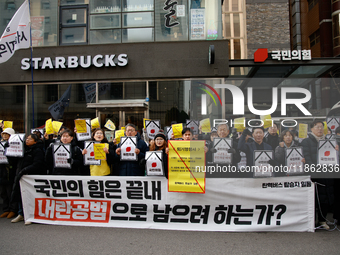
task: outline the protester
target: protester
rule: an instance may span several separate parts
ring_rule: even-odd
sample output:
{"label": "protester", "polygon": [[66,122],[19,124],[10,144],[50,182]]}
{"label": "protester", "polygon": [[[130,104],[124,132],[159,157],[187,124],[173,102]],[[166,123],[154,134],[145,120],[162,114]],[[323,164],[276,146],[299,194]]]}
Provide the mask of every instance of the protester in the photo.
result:
{"label": "protester", "polygon": [[[244,130],[240,138],[239,139],[238,145],[238,149],[246,153],[247,161],[247,166],[253,166],[254,164],[254,151],[257,150],[273,150],[271,146],[263,141],[264,137],[264,129],[261,125],[261,127],[256,126],[258,127],[253,127],[253,133],[252,133],[247,129]],[[246,137],[252,135],[253,139],[254,137],[254,142],[246,142]],[[271,165],[275,165],[276,163],[273,159],[268,161]]]}
{"label": "protester", "polygon": [[[104,147],[103,151],[106,155],[106,160],[101,160],[101,164],[99,165],[90,165],[90,172],[91,176],[106,176],[111,174],[111,166],[114,162],[115,158],[115,151],[116,147],[113,143],[109,143],[106,137],[105,136],[105,132],[104,130],[100,128],[96,128],[92,133],[92,141],[94,141],[107,144],[108,148]],[[82,152],[83,156],[87,153],[87,149],[85,148]]]}
{"label": "protester", "polygon": [[143,167],[139,163],[141,159],[145,158],[145,152],[149,150],[148,146],[147,145],[141,138],[139,134],[136,130],[136,125],[130,123],[126,125],[125,129],[125,133],[127,137],[132,137],[136,136],[137,138],[137,142],[135,151],[134,151],[137,155],[138,160],[136,161],[124,161],[120,160],[121,150],[121,143],[118,144],[116,151],[116,158],[119,159],[119,163],[118,168],[120,177],[121,176],[143,176],[145,175],[145,171]]}
{"label": "protester", "polygon": [[[162,130],[159,130],[154,139],[154,141],[150,146],[150,151],[162,151],[163,168],[165,177],[168,178],[168,155],[169,151],[166,137]],[[141,165],[145,167],[146,159],[142,159],[141,161]]]}
{"label": "protester", "polygon": [[[17,214],[18,208],[18,204],[15,202],[10,203],[12,191],[16,170],[17,158],[13,157],[7,157],[8,161],[8,164],[0,164],[0,194],[3,201],[3,209],[4,213],[0,215],[0,218],[14,218]],[[11,128],[7,128],[1,133],[2,139],[1,140],[5,147],[9,146],[8,145],[8,141],[11,135],[15,134],[15,130]]]}
{"label": "protester", "polygon": [[[316,182],[316,199],[315,204],[318,211],[318,219],[320,227],[324,229],[331,229],[326,222],[326,217],[328,212],[330,212],[330,208],[333,202],[333,197],[330,195],[333,194],[333,179],[313,179],[314,182]],[[324,125],[323,121],[319,120],[314,120],[311,124],[311,129],[312,133],[307,135],[309,136],[303,140],[301,144],[302,146],[306,164],[315,167],[317,166],[318,147],[318,143],[320,139],[325,139],[324,130]]]}
{"label": "protester", "polygon": [[[275,158],[278,163],[282,165],[286,165],[285,162],[285,148],[298,147],[299,145],[294,139],[294,135],[293,131],[288,130],[284,130],[281,134],[280,137],[280,141],[279,146],[276,147],[275,152]],[[305,163],[305,159],[303,157],[302,162]]]}
{"label": "protester", "polygon": [[80,173],[81,166],[83,166],[83,159],[81,149],[78,147],[74,138],[74,134],[71,130],[67,129],[66,129],[59,135],[61,136],[60,140],[61,144],[70,144],[71,146],[71,157],[67,161],[70,165],[71,163],[71,169],[67,168],[55,167],[54,164],[53,154],[52,147],[52,143],[47,149],[45,158],[49,172],[49,174],[58,175],[79,175]]}
{"label": "protester", "polygon": [[[340,221],[340,180],[339,178],[335,178],[334,181],[334,199],[333,214],[333,218],[336,222],[338,225]],[[335,138],[337,142],[338,146],[340,146],[340,126],[336,128],[335,133]],[[340,160],[340,153],[339,155],[339,162]]]}
{"label": "protester", "polygon": [[[11,202],[17,202],[19,207],[18,216],[10,222],[15,223],[24,220],[24,216],[21,197],[20,188],[19,182],[22,176],[27,174],[32,175],[39,175],[46,174],[46,169],[44,160],[43,143],[38,143],[39,139],[37,135],[31,134],[26,138],[24,154],[24,157],[19,160],[18,162],[14,184],[12,193]],[[29,224],[32,222],[27,222],[24,224]]]}

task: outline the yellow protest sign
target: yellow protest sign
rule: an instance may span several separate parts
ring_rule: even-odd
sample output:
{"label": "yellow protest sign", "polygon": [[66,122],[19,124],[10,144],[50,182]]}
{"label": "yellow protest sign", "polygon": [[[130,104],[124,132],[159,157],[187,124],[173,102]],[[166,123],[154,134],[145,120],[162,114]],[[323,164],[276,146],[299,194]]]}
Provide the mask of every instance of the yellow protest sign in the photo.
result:
{"label": "yellow protest sign", "polygon": [[94,143],[93,146],[94,150],[94,154],[95,160],[106,160],[106,153],[104,152],[104,148],[108,148],[108,144],[106,143]]}
{"label": "yellow protest sign", "polygon": [[273,123],[271,117],[271,115],[261,115],[260,118],[263,122],[264,124],[263,123],[263,128],[266,128],[264,129],[271,127],[272,127]]}
{"label": "yellow protest sign", "polygon": [[323,124],[324,122],[324,135],[327,135],[328,131],[327,122],[324,121]]}
{"label": "yellow protest sign", "polygon": [[205,155],[204,151],[205,141],[179,141],[169,140],[169,167],[168,184],[169,192],[176,192],[199,193],[205,193]]}
{"label": "yellow protest sign", "polygon": [[175,138],[181,138],[182,136],[183,125],[180,123],[178,124],[173,124],[172,127],[173,133]]}
{"label": "yellow protest sign", "polygon": [[4,121],[4,125],[3,129],[8,128],[13,128],[13,121]]}
{"label": "yellow protest sign", "polygon": [[48,119],[45,123],[46,134],[54,134],[54,131],[52,123],[52,119]]}
{"label": "yellow protest sign", "polygon": [[308,124],[299,123],[299,138],[307,138],[308,126]]}
{"label": "yellow protest sign", "polygon": [[55,134],[58,134],[59,131],[63,123],[64,122],[54,121],[52,123],[53,129]]}
{"label": "yellow protest sign", "polygon": [[121,130],[125,131],[125,127],[121,127]]}
{"label": "yellow protest sign", "polygon": [[125,130],[119,130],[115,131],[115,137],[117,145],[119,142],[120,144],[120,137],[125,136],[124,131]]}
{"label": "yellow protest sign", "polygon": [[236,128],[237,132],[243,132],[243,129],[244,131],[246,127],[244,126],[246,126],[245,122],[245,118],[244,117],[242,118],[238,118],[234,119],[234,127]]}
{"label": "yellow protest sign", "polygon": [[78,119],[73,122],[75,122],[75,126],[77,131],[77,133],[87,133],[87,129],[86,120],[84,119]]}
{"label": "yellow protest sign", "polygon": [[99,128],[100,128],[99,119],[98,117],[91,120],[91,127],[92,129]]}
{"label": "yellow protest sign", "polygon": [[143,128],[146,129],[146,125],[145,121],[148,120],[152,120],[150,119],[143,118]]}
{"label": "yellow protest sign", "polygon": [[211,131],[210,119],[209,118],[205,118],[207,119],[204,119],[200,121],[200,125],[202,128],[202,132],[205,133],[210,133]]}
{"label": "yellow protest sign", "polygon": [[116,129],[115,124],[110,120],[108,120],[104,126],[105,127],[110,130],[113,131]]}

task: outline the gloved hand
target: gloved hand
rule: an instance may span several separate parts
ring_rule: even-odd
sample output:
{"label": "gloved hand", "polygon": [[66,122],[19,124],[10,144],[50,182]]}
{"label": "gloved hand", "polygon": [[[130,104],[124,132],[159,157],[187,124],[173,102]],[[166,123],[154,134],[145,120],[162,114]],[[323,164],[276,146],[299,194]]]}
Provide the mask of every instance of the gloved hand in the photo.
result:
{"label": "gloved hand", "polygon": [[246,135],[244,136],[250,135],[251,137],[252,133],[246,128],[247,129],[243,130],[242,135]]}
{"label": "gloved hand", "polygon": [[276,166],[276,161],[272,159],[271,159],[267,162],[272,166]]}
{"label": "gloved hand", "polygon": [[218,151],[214,148],[212,148],[211,147],[210,152],[215,153]]}
{"label": "gloved hand", "polygon": [[67,160],[67,164],[68,163],[72,165],[74,161],[72,158],[68,158]]}
{"label": "gloved hand", "polygon": [[228,148],[228,153],[236,153],[236,150],[234,148],[230,148],[229,150]]}

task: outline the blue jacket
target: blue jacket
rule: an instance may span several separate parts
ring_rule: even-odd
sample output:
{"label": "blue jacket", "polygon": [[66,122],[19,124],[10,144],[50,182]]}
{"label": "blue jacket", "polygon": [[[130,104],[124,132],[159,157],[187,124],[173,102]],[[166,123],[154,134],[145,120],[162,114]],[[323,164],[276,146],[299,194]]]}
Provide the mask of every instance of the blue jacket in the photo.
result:
{"label": "blue jacket", "polygon": [[[136,161],[119,161],[118,172],[119,172],[119,176],[144,176],[145,174],[145,166],[139,164],[140,160],[145,158],[145,152],[150,150],[149,149],[149,148],[145,142],[143,141],[138,132],[137,137],[137,144],[136,148],[137,148],[141,151],[138,155],[138,160]],[[121,148],[121,143],[119,143],[117,147],[117,148]],[[116,157],[120,159],[120,155],[116,155]]]}

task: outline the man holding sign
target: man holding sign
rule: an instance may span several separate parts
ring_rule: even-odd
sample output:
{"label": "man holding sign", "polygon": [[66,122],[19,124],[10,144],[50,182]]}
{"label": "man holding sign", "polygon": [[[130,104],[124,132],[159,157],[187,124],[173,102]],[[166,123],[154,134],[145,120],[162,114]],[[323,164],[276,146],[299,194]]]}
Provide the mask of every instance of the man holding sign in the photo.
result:
{"label": "man holding sign", "polygon": [[[318,146],[319,140],[325,139],[324,130],[324,122],[320,120],[314,120],[311,124],[311,129],[312,133],[307,135],[309,136],[303,140],[301,144],[303,148],[306,166],[310,168],[312,167],[317,168],[318,166],[317,157],[318,159]],[[333,181],[329,179],[313,179],[322,185],[317,185],[317,193],[320,203],[319,207],[317,202],[315,206],[318,206],[318,220],[321,227],[325,229],[330,229],[326,222],[325,218],[330,209],[330,199],[329,194],[331,194],[332,187],[333,185]],[[335,150],[338,150],[338,146],[336,146]]]}
{"label": "man holding sign", "polygon": [[116,151],[116,158],[118,158],[120,162],[118,168],[119,172],[119,176],[143,176],[145,175],[145,171],[144,167],[139,164],[140,160],[145,158],[145,152],[149,150],[148,146],[147,145],[141,138],[139,134],[136,130],[136,126],[130,123],[126,125],[125,129],[126,137],[129,138],[136,137],[136,145],[134,151],[131,151],[131,147],[128,146],[125,150],[130,153],[135,153],[137,157],[136,156],[137,160],[122,160],[121,156],[122,152],[122,142],[118,144]]}

